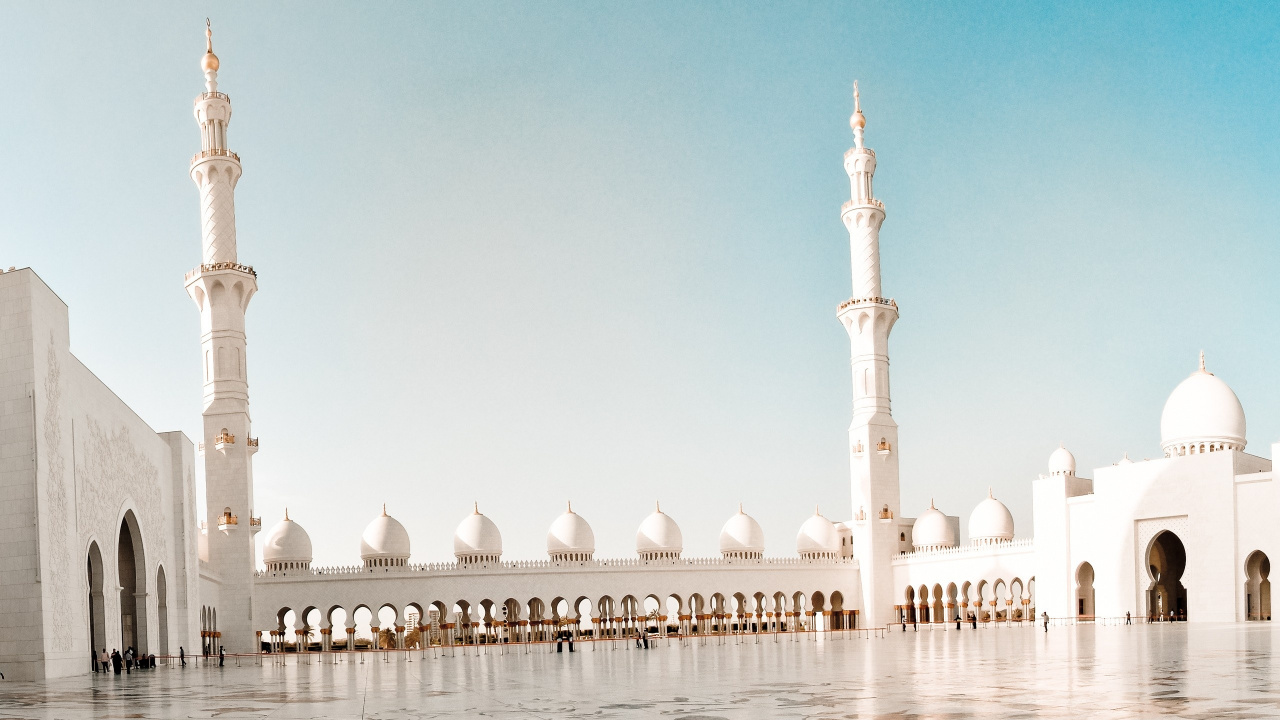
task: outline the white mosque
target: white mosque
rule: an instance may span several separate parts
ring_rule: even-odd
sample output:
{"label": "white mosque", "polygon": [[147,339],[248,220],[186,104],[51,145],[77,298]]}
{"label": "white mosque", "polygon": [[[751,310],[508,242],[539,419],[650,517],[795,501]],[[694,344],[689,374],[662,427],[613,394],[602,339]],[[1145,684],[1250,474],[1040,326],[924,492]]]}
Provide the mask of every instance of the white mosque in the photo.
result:
{"label": "white mosque", "polygon": [[[637,527],[635,557],[597,559],[591,525],[569,507],[549,525],[546,561],[504,561],[502,533],[476,506],[454,532],[454,563],[413,563],[410,536],[384,508],[359,538],[360,563],[341,567],[313,566],[311,542],[301,523],[285,514],[267,533],[261,558],[256,557],[252,459],[260,444],[251,433],[244,317],[258,277],[238,256],[233,198],[242,164],[226,143],[232,103],[218,87],[219,61],[206,34],[205,89],[193,102],[202,142],[189,167],[200,196],[204,253],[184,283],[201,316],[204,384],[203,436],[195,444],[181,432],[155,432],[69,351],[68,308],[29,268],[0,273],[0,667],[9,677],[42,679],[88,672],[90,648],[134,648],[157,655],[222,647],[228,652],[355,648],[357,611],[370,612],[373,644],[527,642],[559,636],[622,637],[641,629],[665,634],[751,633],[877,626],[898,622],[1023,621],[1043,611],[1056,618],[1176,615],[1192,621],[1270,620],[1269,554],[1280,551],[1271,460],[1247,454],[1244,410],[1232,390],[1201,363],[1171,394],[1160,419],[1164,458],[1135,462],[1126,457],[1083,478],[1066,447],[1052,452],[1046,473],[1031,481],[1036,536],[1017,538],[1009,510],[988,492],[968,516],[968,544],[960,545],[960,519],[930,505],[914,519],[901,515],[897,426],[890,409],[888,340],[899,310],[882,292],[878,240],[885,209],[872,193],[876,154],[864,145],[865,121],[855,88],[854,145],[843,157],[852,193],[840,212],[851,242],[853,294],[836,312],[850,338],[854,396],[850,433],[851,519],[835,523],[816,512],[798,528],[796,556],[765,558],[763,528],[740,507],[722,527],[719,557],[685,558],[679,524],[657,506]],[[207,518],[196,519],[195,462],[204,463]]]}

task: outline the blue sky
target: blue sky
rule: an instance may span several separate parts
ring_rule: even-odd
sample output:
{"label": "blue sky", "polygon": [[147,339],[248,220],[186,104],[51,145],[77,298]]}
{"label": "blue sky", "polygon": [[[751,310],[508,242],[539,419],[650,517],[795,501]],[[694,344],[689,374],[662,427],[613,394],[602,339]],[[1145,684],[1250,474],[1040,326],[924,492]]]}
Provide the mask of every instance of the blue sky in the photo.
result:
{"label": "blue sky", "polygon": [[598,555],[631,555],[635,528],[657,499],[684,528],[687,554],[714,554],[719,527],[740,502],[764,525],[770,554],[792,554],[795,532],[817,502],[833,520],[850,517],[846,437],[851,405],[847,339],[833,312],[850,293],[848,240],[837,213],[849,190],[840,159],[849,145],[850,82],[859,78],[887,216],[881,238],[884,289],[902,308],[891,342],[894,413],[901,426],[903,512],[914,516],[932,499],[963,520],[989,487],[1014,510],[1020,535],[1029,535],[1031,482],[1060,441],[1088,468],[1159,454],[1159,412],[1170,390],[1194,369],[1198,350],[1241,398],[1249,417],[1249,450],[1267,457],[1280,434],[1276,268],[1280,16],[1265,4],[1231,6],[970,4],[271,4],[222,2],[112,6],[26,2],[0,5],[1,265],[32,266],[71,307],[73,351],[157,429],[200,434],[199,320],[181,279],[200,259],[198,201],[185,164],[199,142],[190,102],[202,88],[203,18],[213,17],[221,87],[234,101],[229,144],[245,161],[237,196],[240,258],[260,272],[248,323],[258,513],[271,525],[285,508],[312,533],[317,563],[357,563],[359,533],[383,504],[410,529],[416,561],[448,559],[453,528],[476,500],[503,530],[508,558],[544,558],[546,528],[568,500],[596,528]]}

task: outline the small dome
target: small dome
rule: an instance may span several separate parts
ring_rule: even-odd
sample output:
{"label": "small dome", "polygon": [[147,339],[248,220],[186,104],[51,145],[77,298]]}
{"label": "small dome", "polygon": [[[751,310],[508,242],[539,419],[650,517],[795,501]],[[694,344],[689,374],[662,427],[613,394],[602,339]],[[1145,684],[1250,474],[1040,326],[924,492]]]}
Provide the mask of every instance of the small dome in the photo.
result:
{"label": "small dome", "polygon": [[588,522],[573,511],[571,506],[551,524],[547,537],[547,552],[553,558],[582,555],[587,559],[593,554],[595,549],[594,534]]}
{"label": "small dome", "polygon": [[1009,541],[1014,538],[1014,523],[1011,513],[1005,505],[993,497],[989,488],[988,497],[980,502],[975,508],[970,517],[968,528],[970,541],[975,543],[984,544]]}
{"label": "small dome", "polygon": [[931,501],[931,506],[915,520],[912,530],[912,543],[914,548],[921,549],[931,549],[953,547],[959,544],[953,528],[946,515],[935,507]]}
{"label": "small dome", "polygon": [[1076,461],[1072,453],[1062,445],[1051,454],[1048,462],[1050,475],[1061,475],[1074,476],[1076,471]]}
{"label": "small dome", "polygon": [[1228,449],[1243,450],[1246,444],[1246,428],[1245,415],[1239,399],[1227,384],[1205,369],[1202,354],[1200,368],[1176,387],[1167,400],[1161,416],[1161,428],[1162,446],[1167,456],[1201,451],[1199,446],[1204,445],[1204,451]]}
{"label": "small dome", "polygon": [[797,536],[797,551],[801,557],[809,558],[822,557],[837,557],[841,552],[841,541],[839,531],[833,522],[823,517],[815,507],[815,513],[802,524]]}
{"label": "small dome", "polygon": [[1126,465],[1133,464],[1133,461],[1129,457],[1126,450],[1122,459],[1117,462],[1117,465]]}
{"label": "small dome", "polygon": [[367,560],[373,558],[408,558],[410,554],[410,543],[409,536],[403,525],[387,514],[384,504],[381,515],[373,520],[365,529],[361,538],[361,558]]}
{"label": "small dome", "polygon": [[682,534],[676,522],[657,508],[639,526],[636,537],[637,552],[643,557],[679,556],[683,548]]}
{"label": "small dome", "polygon": [[479,513],[477,503],[472,514],[467,516],[458,526],[454,538],[454,555],[459,558],[478,558],[495,560],[502,555],[502,540],[501,535],[495,523],[484,515]]}
{"label": "small dome", "polygon": [[276,524],[267,535],[264,541],[262,553],[263,563],[268,564],[281,562],[310,563],[312,559],[312,544],[307,533],[301,526],[290,519],[286,510],[283,520]]}
{"label": "small dome", "polygon": [[740,504],[738,512],[725,523],[720,534],[719,544],[721,553],[726,557],[747,557],[758,558],[763,555],[764,547],[764,534],[761,526],[755,519],[744,513]]}

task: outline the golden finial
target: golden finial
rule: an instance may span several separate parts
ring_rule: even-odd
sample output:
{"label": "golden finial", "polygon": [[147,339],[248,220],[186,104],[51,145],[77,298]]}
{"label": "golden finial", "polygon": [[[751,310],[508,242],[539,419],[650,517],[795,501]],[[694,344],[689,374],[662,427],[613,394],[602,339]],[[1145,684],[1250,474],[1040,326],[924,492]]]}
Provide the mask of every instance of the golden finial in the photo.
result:
{"label": "golden finial", "polygon": [[936,509],[933,498],[931,498],[931,500],[930,509]]}
{"label": "golden finial", "polygon": [[206,32],[207,46],[205,55],[203,56],[201,65],[203,70],[216,72],[219,68],[220,63],[216,55],[213,53],[211,36],[212,35],[210,18],[206,18]]}
{"label": "golden finial", "polygon": [[819,506],[815,503],[815,516],[820,516]]}
{"label": "golden finial", "polygon": [[478,510],[478,501],[473,501],[473,514],[478,515],[480,514]]}
{"label": "golden finial", "polygon": [[743,505],[741,501],[739,504],[738,514],[745,514],[743,510]]}
{"label": "golden finial", "polygon": [[567,510],[568,514],[573,512],[572,510],[571,501],[567,501]]}
{"label": "golden finial", "polygon": [[284,518],[285,522],[290,520],[287,507],[286,507],[284,511]]}
{"label": "golden finial", "polygon": [[857,81],[855,79],[854,86],[855,111],[850,120],[850,126],[855,132],[864,128],[866,124],[866,120],[860,108],[860,95]]}
{"label": "golden finial", "polygon": [[1207,373],[1205,362],[1205,355],[1202,349],[1199,354],[1199,368],[1200,372]]}
{"label": "golden finial", "polygon": [[657,513],[661,513],[660,505],[659,501],[655,500],[655,512]]}
{"label": "golden finial", "polygon": [[386,505],[384,502],[382,505],[382,511],[381,515],[385,517],[387,516]]}

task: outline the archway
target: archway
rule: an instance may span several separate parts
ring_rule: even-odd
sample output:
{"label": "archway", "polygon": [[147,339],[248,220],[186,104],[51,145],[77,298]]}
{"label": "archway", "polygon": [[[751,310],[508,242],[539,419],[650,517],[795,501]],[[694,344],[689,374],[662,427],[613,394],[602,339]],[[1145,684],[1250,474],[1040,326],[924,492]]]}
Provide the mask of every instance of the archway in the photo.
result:
{"label": "archway", "polygon": [[1095,608],[1094,601],[1095,595],[1094,588],[1095,572],[1089,562],[1083,562],[1078,567],[1076,574],[1076,609],[1078,617],[1095,616]]}
{"label": "archway", "polygon": [[1246,560],[1246,620],[1255,621],[1271,621],[1271,588],[1269,580],[1270,564],[1268,556],[1260,550],[1252,553]]}
{"label": "archway", "polygon": [[167,584],[164,570],[162,566],[157,569],[156,587],[157,591],[157,614],[159,637],[159,649],[161,655],[168,655],[168,620],[167,597]]}
{"label": "archway", "polygon": [[103,562],[97,542],[92,542],[87,555],[89,627],[89,637],[92,648],[95,652],[106,649],[105,600],[103,589]]}
{"label": "archway", "polygon": [[1154,538],[1147,552],[1147,566],[1151,580],[1148,591],[1148,610],[1150,614],[1166,618],[1172,613],[1179,619],[1187,619],[1187,593],[1180,581],[1186,567],[1186,551],[1182,541],[1172,531],[1163,531]]}
{"label": "archway", "polygon": [[121,635],[123,646],[134,648],[138,654],[148,653],[146,605],[146,569],[145,553],[140,530],[133,512],[127,511],[120,527],[117,556],[119,581],[121,586],[120,595]]}

